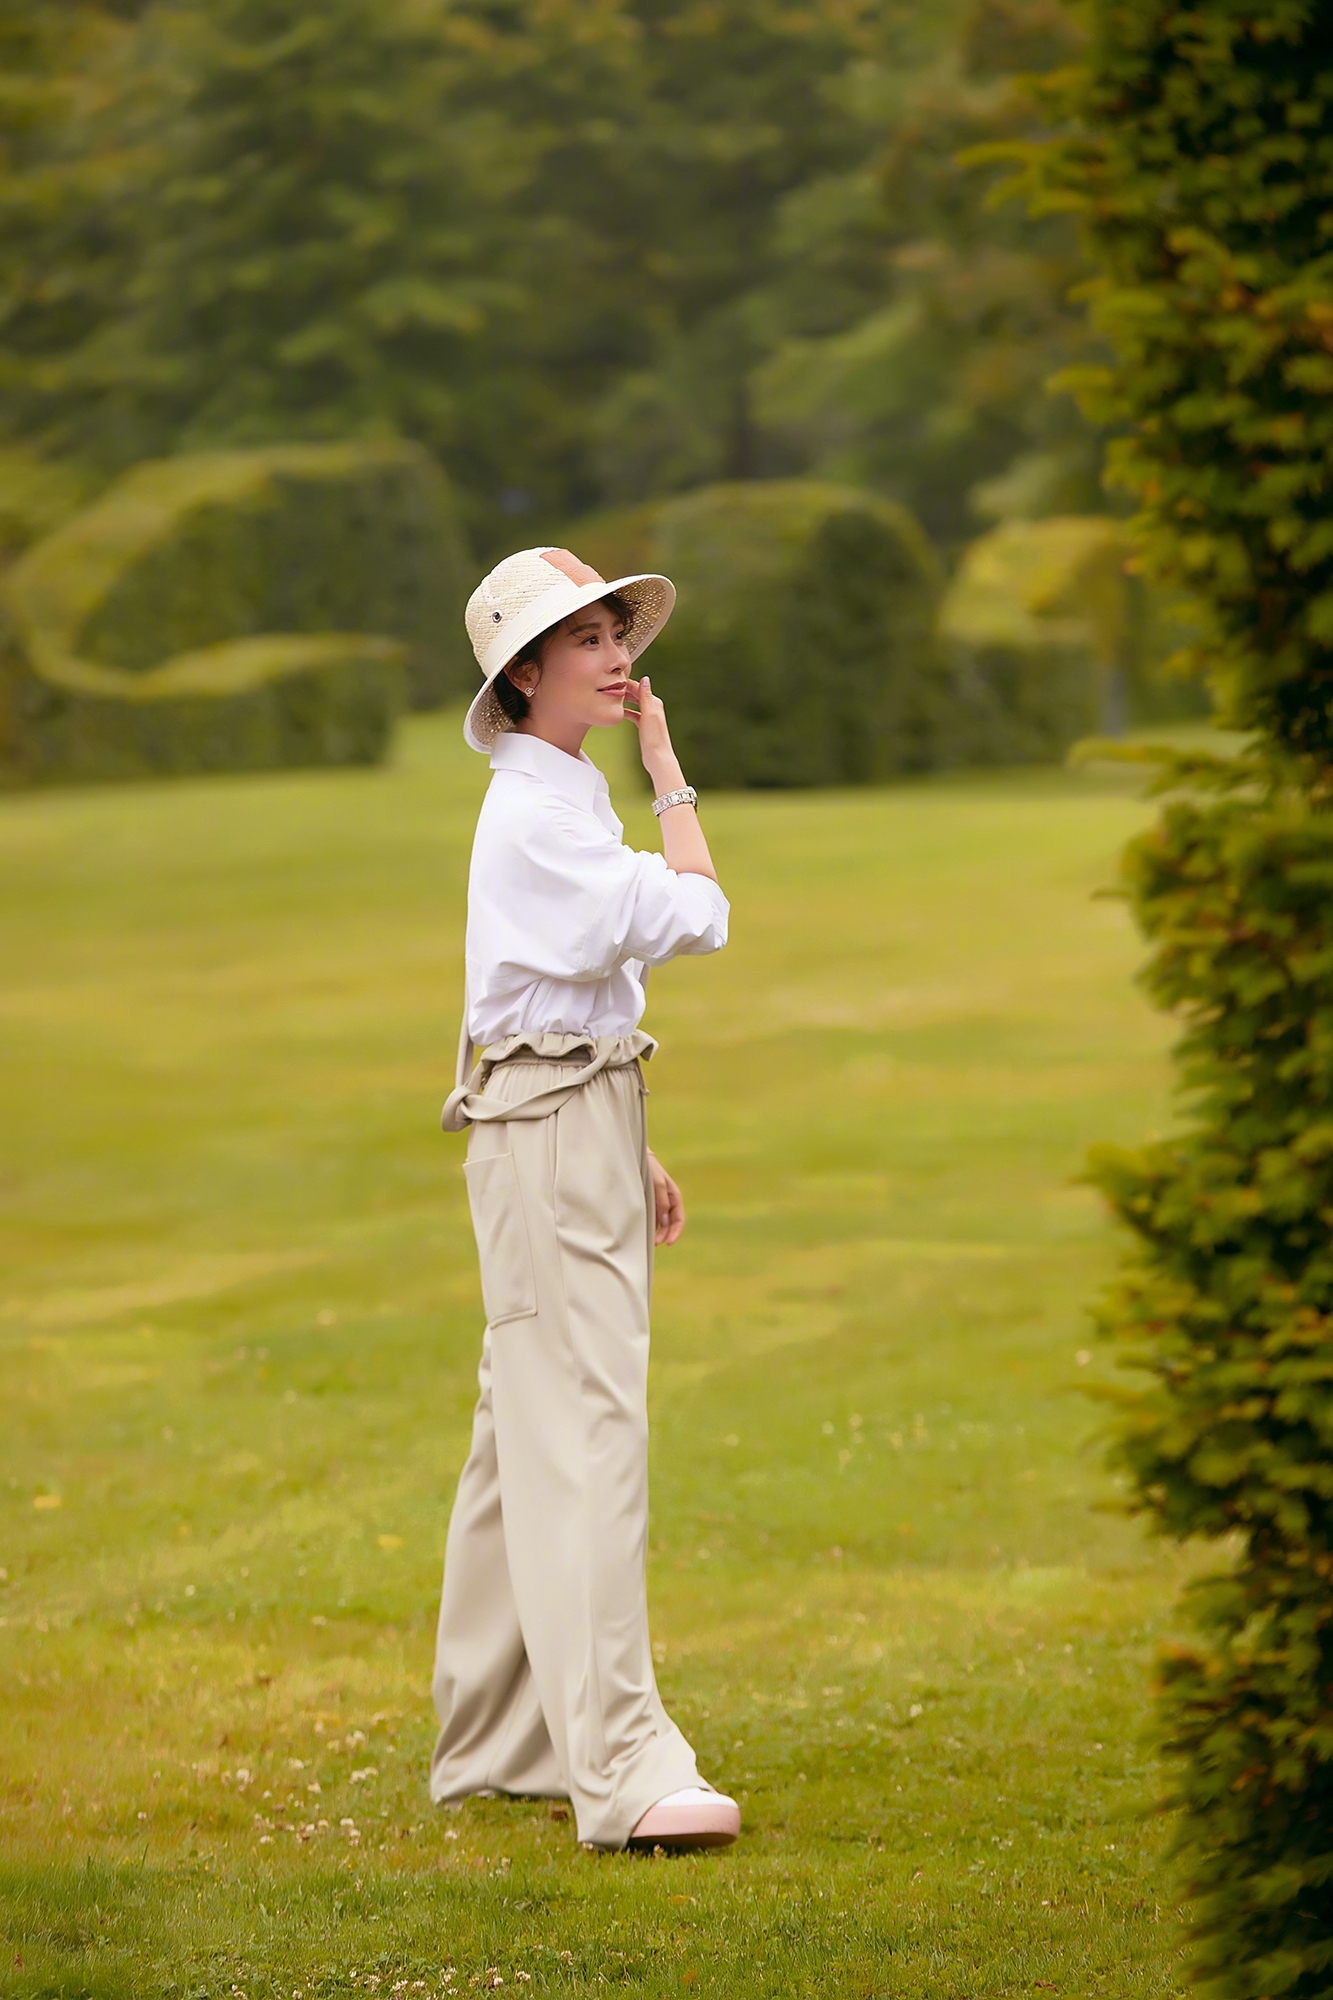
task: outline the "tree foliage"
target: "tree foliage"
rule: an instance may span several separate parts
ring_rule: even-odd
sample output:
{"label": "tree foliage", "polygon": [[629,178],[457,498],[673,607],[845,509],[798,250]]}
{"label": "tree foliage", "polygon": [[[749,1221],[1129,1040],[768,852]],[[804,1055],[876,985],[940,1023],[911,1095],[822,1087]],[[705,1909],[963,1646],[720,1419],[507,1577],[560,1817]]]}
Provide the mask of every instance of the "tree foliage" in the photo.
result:
{"label": "tree foliage", "polygon": [[1053,366],[1086,357],[1087,333],[1063,296],[1077,263],[1068,219],[985,215],[986,172],[959,168],[958,147],[1037,128],[1013,76],[1068,52],[1072,33],[1055,0],[808,0],[321,0],[162,0],[110,8],[16,0],[5,29],[11,60],[0,96],[0,147],[11,170],[0,192],[0,437],[87,461],[104,474],[161,451],[376,432],[408,435],[443,457],[483,543],[540,538],[587,510],[726,480],[806,474],[863,484],[909,505],[945,545],[967,539],[974,490],[1001,513],[1097,506],[1090,428],[1040,386]]}
{"label": "tree foliage", "polygon": [[[0,13],[0,407],[7,436],[39,439],[75,456],[83,446],[74,413],[87,408],[89,381],[83,369],[85,349],[123,310],[123,282],[132,260],[126,238],[125,203],[141,163],[134,157],[132,108],[120,64],[132,33],[114,13],[91,4],[60,5],[57,0],[13,0]],[[114,402],[114,384],[102,378],[97,394]]]}
{"label": "tree foliage", "polygon": [[[1100,343],[1067,295],[1083,269],[1075,228],[1059,210],[1032,220],[1015,207],[993,208],[985,148],[1038,135],[1043,121],[1021,79],[1071,59],[1079,44],[1074,19],[1058,0],[970,0],[967,5],[920,11],[912,37],[899,34],[898,58],[863,67],[843,85],[849,121],[864,133],[863,151],[849,175],[792,199],[783,214],[783,240],[790,259],[776,344],[755,378],[758,408],[775,433],[824,476],[874,485],[908,504],[943,548],[957,549],[985,519],[1103,510],[1098,439],[1070,399],[1048,394],[1052,372],[1100,355]],[[845,295],[839,314],[820,323],[809,303],[811,271],[840,273]]]}
{"label": "tree foliage", "polygon": [[1249,747],[1235,759],[1161,757],[1160,784],[1176,796],[1125,858],[1126,891],[1153,948],[1145,977],[1150,994],[1185,1023],[1179,1053],[1187,1117],[1176,1136],[1137,1151],[1100,1150],[1093,1172],[1138,1246],[1101,1311],[1147,1383],[1125,1406],[1119,1449],[1136,1505],[1172,1536],[1229,1538],[1236,1560],[1193,1593],[1199,1637],[1162,1660],[1161,1711],[1195,1913],[1198,1975],[1207,1992],[1241,1998],[1333,1995],[1333,815],[1333,16],[1315,0],[1215,0],[1197,9],[1155,0],[1095,0],[1088,62],[1051,86],[1074,128],[1060,148],[1027,156],[1027,179],[1047,206],[1078,209],[1101,267],[1090,298],[1118,359],[1078,380],[1093,416],[1118,428],[1112,474],[1137,497],[1140,558],[1154,574],[1189,589],[1209,615],[1199,656]]}
{"label": "tree foliage", "polygon": [[430,15],[373,0],[328,0],[318,9],[295,9],[271,0],[213,0],[206,9],[164,7],[147,26],[139,56],[166,78],[154,123],[156,152],[164,169],[151,232],[136,264],[128,350],[136,368],[131,394],[153,444],[248,441],[284,435],[348,435],[374,428],[437,438],[448,435],[466,382],[469,349],[504,291],[482,252],[486,202],[477,195],[499,140],[485,120],[456,114],[440,128],[440,108],[454,79],[448,50]]}

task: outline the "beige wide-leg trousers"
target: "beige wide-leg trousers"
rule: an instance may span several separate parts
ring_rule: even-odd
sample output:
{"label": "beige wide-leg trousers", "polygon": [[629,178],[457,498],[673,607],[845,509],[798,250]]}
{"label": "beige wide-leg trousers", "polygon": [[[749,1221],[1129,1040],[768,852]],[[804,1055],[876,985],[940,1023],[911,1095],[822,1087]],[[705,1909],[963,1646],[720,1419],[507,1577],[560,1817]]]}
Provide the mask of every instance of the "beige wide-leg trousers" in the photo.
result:
{"label": "beige wide-leg trousers", "polygon": [[582,1842],[621,1848],[641,1815],[666,1793],[700,1783],[693,1750],[664,1710],[656,1687],[647,1622],[645,1582],[648,1501],[646,1400],[653,1217],[640,1061],[655,1045],[638,1033],[632,1037],[515,1036],[488,1051],[471,1089],[454,1092],[444,1122],[471,1125],[466,1170],[487,1317],[470,1454],[460,1479],[448,1533],[433,1690],[441,1727],[432,1761],[431,1795],[438,1803],[486,1791],[570,1798]]}

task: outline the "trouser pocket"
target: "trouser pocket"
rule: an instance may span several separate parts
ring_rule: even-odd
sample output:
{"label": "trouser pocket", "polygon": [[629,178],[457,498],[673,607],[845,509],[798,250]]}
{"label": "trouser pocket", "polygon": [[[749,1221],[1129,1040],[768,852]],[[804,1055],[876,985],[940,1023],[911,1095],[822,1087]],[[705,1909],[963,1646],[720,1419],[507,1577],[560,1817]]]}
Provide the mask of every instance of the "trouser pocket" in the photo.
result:
{"label": "trouser pocket", "polygon": [[536,1313],[537,1299],[532,1256],[513,1159],[508,1152],[468,1160],[464,1167],[479,1257],[482,1291],[488,1325],[492,1327]]}

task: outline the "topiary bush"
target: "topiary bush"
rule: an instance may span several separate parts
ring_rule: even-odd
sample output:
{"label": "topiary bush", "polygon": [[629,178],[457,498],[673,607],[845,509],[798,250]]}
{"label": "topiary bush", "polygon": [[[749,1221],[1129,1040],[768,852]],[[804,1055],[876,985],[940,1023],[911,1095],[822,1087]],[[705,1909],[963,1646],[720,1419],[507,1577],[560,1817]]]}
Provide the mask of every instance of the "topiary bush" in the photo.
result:
{"label": "topiary bush", "polygon": [[37,633],[61,633],[82,659],[133,673],[203,645],[264,633],[374,631],[405,642],[413,705],[429,706],[470,689],[474,666],[462,633],[461,610],[470,586],[469,564],[447,481],[427,453],[409,443],[306,445],[196,454],[142,464],[116,482],[98,501],[29,553],[11,576],[8,594],[19,616]]}
{"label": "topiary bush", "polygon": [[468,576],[446,484],[428,456],[411,445],[391,444],[287,447],[191,456],[139,466],[17,562],[0,589],[9,635],[4,651],[3,754],[10,781],[372,760],[384,754],[404,689],[422,706],[471,687],[471,660],[458,636]]}
{"label": "topiary bush", "polygon": [[957,696],[972,720],[966,762],[1019,762],[1058,759],[1080,737],[1098,726],[1118,733],[1129,723],[1206,716],[1210,704],[1198,684],[1164,677],[1163,662],[1187,643],[1189,631],[1176,604],[1134,574],[1125,525],[1108,515],[1007,521],[969,545],[940,607],[939,632]]}
{"label": "topiary bush", "polygon": [[1190,1595],[1197,1635],[1161,1660],[1160,1713],[1194,1918],[1197,1983],[1227,2000],[1327,2000],[1333,1993],[1333,514],[1333,13],[1306,0],[1218,0],[1187,10],[1156,0],[1091,0],[1087,65],[1051,86],[1073,133],[1055,149],[1028,155],[1025,171],[1039,199],[1081,208],[1100,274],[1091,296],[1117,361],[1077,379],[1091,415],[1117,429],[1111,470],[1139,499],[1139,555],[1151,574],[1202,602],[1209,619],[1197,652],[1220,697],[1220,718],[1252,739],[1237,758],[1156,755],[1170,804],[1125,856],[1125,890],[1153,949],[1144,979],[1153,998],[1180,1018],[1184,1122],[1172,1137],[1137,1150],[1099,1149],[1092,1171],[1136,1245],[1100,1316],[1144,1386],[1124,1399],[1117,1451],[1135,1506],[1172,1537],[1226,1539],[1229,1561]]}
{"label": "topiary bush", "polygon": [[960,707],[964,761],[982,763],[1048,761],[1061,757],[1072,743],[1106,720],[1117,684],[1127,618],[1122,544],[1115,523],[1107,517],[1060,517],[1037,522],[1013,521],[998,527],[969,545],[940,607],[938,630]]}
{"label": "topiary bush", "polygon": [[932,768],[1055,760],[1107,715],[1130,657],[1131,592],[1121,529],[1107,516],[1008,524],[973,544],[946,592],[922,530],[901,507],[858,489],[795,480],[727,484],[590,518],[571,531],[571,543],[608,577],[641,569],[665,570],[679,585],[679,606],[647,663],[655,685],[669,700],[673,735],[690,772],[708,786],[799,786],[865,782]]}
{"label": "topiary bush", "polygon": [[88,501],[100,482],[84,468],[64,461],[46,459],[26,446],[0,444],[0,568],[14,561],[27,547],[52,532]]}
{"label": "topiary bush", "polygon": [[710,788],[815,786],[865,782],[937,762],[940,713],[947,690],[931,633],[940,577],[924,533],[904,510],[869,493],[814,482],[792,480],[720,484],[573,531],[575,547],[607,575],[654,568],[672,576],[680,593],[677,609],[645,664],[668,703],[674,740],[691,779]]}
{"label": "topiary bush", "polygon": [[5,670],[7,646],[0,641],[0,774],[30,785],[102,781],[213,772],[378,763],[387,752],[400,702],[406,649],[400,642],[368,635],[297,636],[239,640],[178,657],[153,672],[131,675],[75,663],[48,676]]}

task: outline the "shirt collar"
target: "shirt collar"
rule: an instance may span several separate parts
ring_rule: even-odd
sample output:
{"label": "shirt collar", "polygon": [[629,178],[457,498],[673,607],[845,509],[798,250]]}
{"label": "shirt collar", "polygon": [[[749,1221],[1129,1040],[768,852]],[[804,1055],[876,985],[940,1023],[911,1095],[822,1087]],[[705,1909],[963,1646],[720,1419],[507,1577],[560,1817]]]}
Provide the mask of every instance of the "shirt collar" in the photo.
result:
{"label": "shirt collar", "polygon": [[492,769],[518,771],[537,779],[566,801],[585,811],[591,811],[597,795],[609,791],[604,775],[582,751],[575,758],[539,737],[510,730],[500,735],[492,746],[490,760]]}

